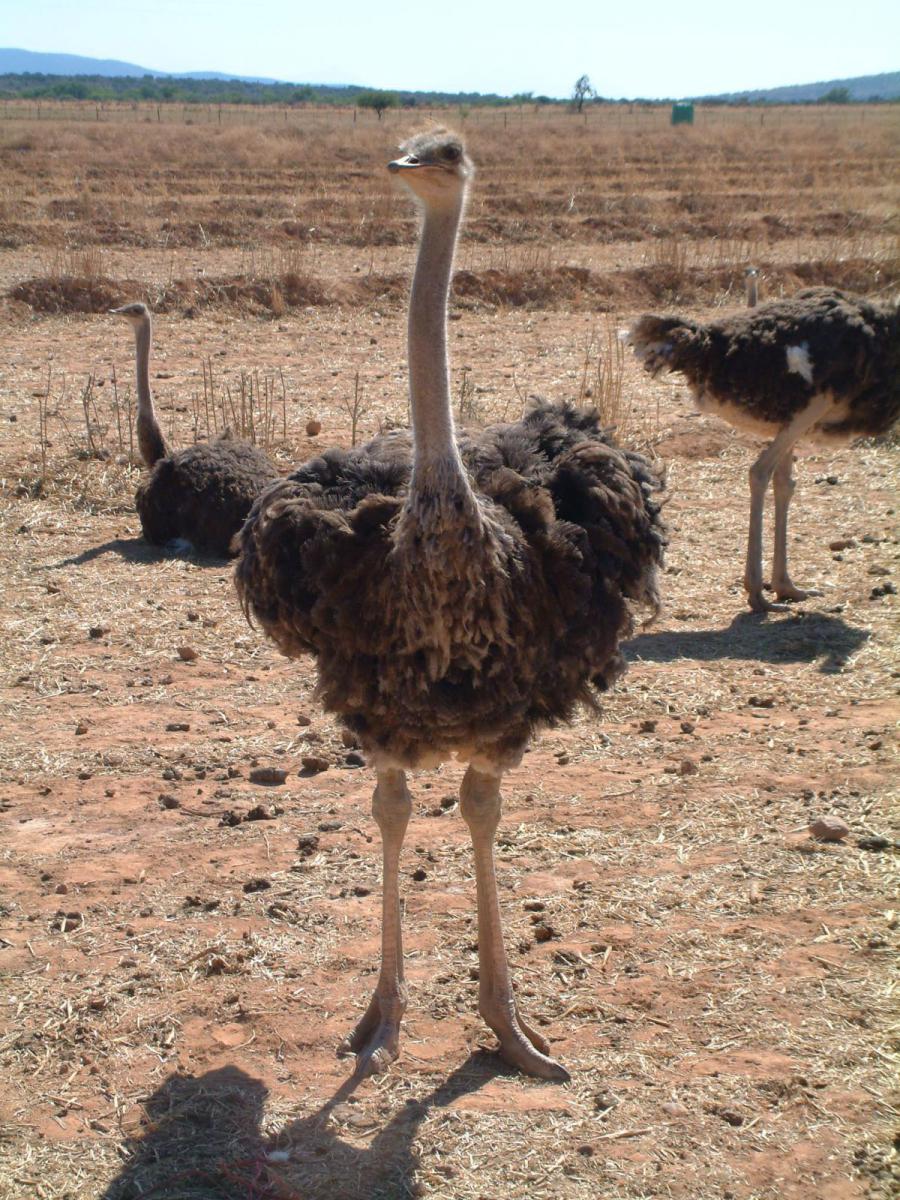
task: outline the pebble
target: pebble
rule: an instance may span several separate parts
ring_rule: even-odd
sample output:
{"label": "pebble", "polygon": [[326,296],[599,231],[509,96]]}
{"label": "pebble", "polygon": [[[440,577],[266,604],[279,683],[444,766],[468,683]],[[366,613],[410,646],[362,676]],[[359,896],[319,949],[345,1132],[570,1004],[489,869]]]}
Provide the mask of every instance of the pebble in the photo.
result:
{"label": "pebble", "polygon": [[838,552],[855,547],[857,542],[852,538],[845,538],[836,540],[829,543],[829,549],[834,552]]}
{"label": "pebble", "polygon": [[643,733],[652,733],[656,731],[657,725],[657,721],[654,719],[645,719],[640,722],[639,731]]}
{"label": "pebble", "polygon": [[365,758],[357,751],[350,751],[345,756],[344,760],[347,766],[352,767],[365,767]]}
{"label": "pebble", "polygon": [[301,759],[301,763],[303,770],[315,774],[323,772],[327,770],[331,764],[328,759],[317,755],[304,755]]}
{"label": "pebble", "polygon": [[249,880],[244,884],[242,889],[244,893],[254,893],[270,889],[272,885],[268,879],[264,878],[255,878]]}
{"label": "pebble", "polygon": [[693,775],[698,773],[698,766],[692,759],[685,759],[681,761],[679,768],[679,774],[682,776]]}
{"label": "pebble", "polygon": [[308,437],[315,437],[321,432],[322,426],[321,422],[315,419],[309,419],[306,424],[306,432]]}
{"label": "pebble", "polygon": [[535,926],[533,932],[536,943],[543,943],[553,939],[556,935],[555,930],[550,926],[544,923],[540,923]]}
{"label": "pebble", "polygon": [[97,639],[101,638],[109,632],[108,628],[103,626],[94,626],[89,629],[89,637],[92,639]]}
{"label": "pebble", "polygon": [[271,786],[274,785],[281,785],[285,783],[288,773],[287,769],[270,766],[259,766],[251,769],[249,773],[249,781],[254,784]]}
{"label": "pebble", "polygon": [[841,818],[830,815],[817,818],[810,823],[808,828],[811,835],[819,841],[828,842],[840,842],[849,835],[850,831],[849,827]]}
{"label": "pebble", "polygon": [[185,722],[170,722],[165,725],[166,731],[173,732],[186,732],[190,730],[190,724]]}
{"label": "pebble", "polygon": [[661,1105],[662,1111],[667,1115],[675,1118],[689,1116],[689,1110],[683,1105],[673,1101],[669,1101]]}
{"label": "pebble", "polygon": [[694,732],[696,727],[694,723],[688,720],[683,720],[680,724],[681,733],[690,734]]}
{"label": "pebble", "polygon": [[163,793],[158,796],[158,801],[161,808],[170,810],[180,808],[180,802],[178,798],[171,794]]}
{"label": "pebble", "polygon": [[88,730],[88,726],[82,722],[75,727],[75,734],[79,736],[87,734]]}
{"label": "pebble", "polygon": [[186,645],[177,648],[178,657],[185,662],[193,662],[199,657],[198,652],[192,647]]}
{"label": "pebble", "polygon": [[320,838],[314,834],[301,835],[298,839],[297,850],[305,857],[309,857],[318,849]]}
{"label": "pebble", "polygon": [[417,882],[424,881],[427,877],[427,872],[423,868],[419,867],[412,873],[412,879]]}
{"label": "pebble", "polygon": [[301,713],[297,715],[296,720],[298,725],[304,727],[309,726],[312,722],[310,717]]}

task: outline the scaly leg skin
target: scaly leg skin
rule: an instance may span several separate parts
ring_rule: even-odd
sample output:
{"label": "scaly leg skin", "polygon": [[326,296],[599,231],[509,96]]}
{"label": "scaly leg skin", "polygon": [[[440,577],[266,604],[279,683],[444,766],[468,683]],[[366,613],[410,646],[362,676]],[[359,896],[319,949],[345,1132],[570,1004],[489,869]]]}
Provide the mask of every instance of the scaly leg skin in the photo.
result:
{"label": "scaly leg skin", "polygon": [[493,845],[501,809],[500,790],[501,776],[482,772],[469,765],[461,786],[461,812],[472,836],[476,876],[479,962],[479,1012],[500,1040],[499,1053],[506,1062],[531,1075],[562,1082],[570,1078],[568,1071],[550,1056],[548,1042],[520,1017],[511,984],[503,938],[493,852]]}
{"label": "scaly leg skin", "polygon": [[787,565],[787,531],[789,506],[796,486],[792,475],[793,453],[789,452],[777,464],[772,478],[775,506],[775,526],[772,587],[779,601],[801,601],[821,593],[817,591],[799,589],[791,580]]}
{"label": "scaly leg skin", "polygon": [[366,1011],[352,1032],[340,1045],[338,1054],[356,1054],[355,1078],[382,1072],[398,1056],[400,1027],[407,1004],[407,991],[404,979],[399,890],[399,862],[401,849],[412,807],[404,771],[391,769],[378,771],[373,801],[373,814],[382,834],[383,852],[383,903],[381,968],[376,988]]}
{"label": "scaly leg skin", "polygon": [[[773,440],[761,453],[751,467],[749,473],[751,499],[747,554],[744,583],[751,609],[756,612],[783,611],[784,607],[767,601],[763,595],[762,562],[762,538],[764,498],[769,482],[780,463],[787,457],[789,479],[792,451],[796,442],[826,416],[833,403],[829,394],[816,394],[805,408],[797,414],[788,425],[784,426]],[[786,591],[783,597],[776,584],[790,581],[775,579],[776,593],[779,598],[789,598]],[[787,503],[783,507],[783,533],[786,537]],[[781,501],[776,493],[776,504],[780,506],[785,494],[782,489]]]}

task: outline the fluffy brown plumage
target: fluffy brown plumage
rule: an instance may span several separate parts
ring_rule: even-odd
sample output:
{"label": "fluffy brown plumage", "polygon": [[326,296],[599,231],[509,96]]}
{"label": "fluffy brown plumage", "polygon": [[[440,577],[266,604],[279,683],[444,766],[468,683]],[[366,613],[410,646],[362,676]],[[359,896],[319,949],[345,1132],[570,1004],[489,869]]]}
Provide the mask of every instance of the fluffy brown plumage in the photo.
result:
{"label": "fluffy brown plumage", "polygon": [[222,438],[210,443],[201,443],[170,453],[156,462],[148,478],[136,491],[136,505],[145,538],[151,543],[161,545],[179,539],[189,542],[200,552],[223,557],[233,554],[232,541],[244,523],[254,502],[264,488],[278,478],[275,468],[262,451],[244,442]]}
{"label": "fluffy brown plumage", "polygon": [[[655,496],[660,481],[644,457],[618,449],[600,429],[596,413],[538,402],[521,422],[491,427],[476,437],[459,439],[461,452],[484,510],[497,532],[474,580],[466,564],[473,547],[460,545],[457,590],[445,599],[448,614],[466,605],[466,637],[453,646],[439,630],[429,637],[427,613],[410,618],[410,604],[428,559],[427,549],[410,564],[397,548],[396,533],[412,467],[410,439],[393,434],[352,451],[330,451],[264,491],[241,534],[236,583],[243,605],[287,655],[314,654],[319,669],[319,698],[358,736],[370,755],[407,767],[422,766],[453,754],[516,763],[534,728],[569,719],[577,702],[591,702],[593,689],[604,690],[622,670],[617,642],[633,628],[629,602],[658,606],[656,572],[666,542]],[[471,606],[470,587],[480,594]]]}
{"label": "fluffy brown plumage", "polygon": [[188,542],[201,552],[225,557],[233,553],[231,542],[245,520],[255,499],[279,475],[265,453],[256,447],[226,435],[210,443],[200,443],[179,451],[171,451],[167,446],[155,412],[149,381],[149,362],[152,339],[152,317],[146,305],[138,302],[111,311],[129,320],[135,332],[138,409],[136,427],[139,449],[150,474],[136,492],[136,504],[145,538],[154,545],[179,540]]}

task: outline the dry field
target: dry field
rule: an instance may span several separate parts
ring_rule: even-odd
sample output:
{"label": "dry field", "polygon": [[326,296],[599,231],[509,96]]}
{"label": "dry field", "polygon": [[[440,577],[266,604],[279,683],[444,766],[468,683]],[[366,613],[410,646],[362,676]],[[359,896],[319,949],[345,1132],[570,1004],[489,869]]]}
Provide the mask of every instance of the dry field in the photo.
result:
{"label": "dry field", "polygon": [[[890,741],[897,714],[897,455],[890,443],[800,454],[791,546],[795,577],[824,593],[785,614],[750,616],[740,591],[751,441],[694,412],[678,381],[649,382],[621,354],[615,331],[645,307],[679,305],[701,314],[740,302],[744,266],[760,266],[764,297],[821,281],[886,296],[900,284],[896,109],[699,111],[696,127],[672,130],[656,111],[457,113],[480,171],[459,256],[451,326],[454,401],[468,424],[516,415],[530,392],[599,401],[625,437],[668,463],[670,542],[663,620],[630,643],[630,674],[596,715],[542,738],[507,781],[498,871],[518,994],[574,1077],[560,1088],[505,1071],[476,1012],[474,886],[454,764],[412,780],[416,806],[403,864],[411,1000],[400,1061],[352,1092],[333,1049],[368,999],[377,966],[380,850],[369,807],[373,776],[315,704],[311,666],[280,659],[238,613],[227,564],[161,553],[143,544],[133,509],[131,330],[104,314],[110,304],[144,296],[158,309],[153,383],[166,425],[177,444],[230,423],[268,445],[285,470],[320,447],[406,420],[403,305],[415,234],[411,207],[382,170],[398,139],[423,118],[322,112],[7,107],[0,116],[0,520],[3,579],[0,789],[0,1195],[5,1200],[338,1200],[562,1198],[618,1200],[859,1200],[893,1195],[898,1179],[890,968],[898,944]],[[806,825],[819,815],[842,816],[852,831],[841,845],[812,841]],[[253,783],[256,767],[287,771],[280,785]]]}

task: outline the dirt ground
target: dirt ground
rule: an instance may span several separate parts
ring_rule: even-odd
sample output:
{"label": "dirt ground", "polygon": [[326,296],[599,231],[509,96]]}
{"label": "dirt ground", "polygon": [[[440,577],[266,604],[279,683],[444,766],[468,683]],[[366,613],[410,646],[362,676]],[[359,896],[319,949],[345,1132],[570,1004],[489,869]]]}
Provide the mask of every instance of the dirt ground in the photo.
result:
{"label": "dirt ground", "polygon": [[[0,1196],[5,1200],[338,1200],[674,1197],[686,1200],[873,1200],[895,1194],[898,1179],[891,966],[899,943],[896,893],[897,451],[892,443],[800,452],[790,542],[793,576],[823,593],[783,614],[751,615],[741,592],[752,440],[694,412],[682,383],[644,378],[614,336],[645,303],[624,293],[599,312],[587,302],[456,297],[450,317],[454,397],[468,422],[516,416],[527,393],[601,400],[626,437],[667,463],[670,537],[661,620],[628,643],[629,673],[596,714],[540,738],[507,781],[497,860],[507,940],[520,1003],[573,1075],[565,1087],[522,1078],[503,1067],[477,1014],[477,954],[471,850],[458,810],[459,765],[413,776],[414,809],[402,865],[410,1003],[399,1061],[354,1089],[334,1048],[365,1007],[378,969],[381,847],[369,813],[373,774],[316,703],[311,663],[283,660],[240,615],[227,563],[160,551],[142,542],[132,496],[141,472],[129,457],[130,330],[99,311],[80,311],[85,274],[61,267],[106,246],[88,281],[246,278],[283,235],[264,215],[248,246],[211,235],[185,250],[161,247],[153,190],[165,177],[139,160],[133,188],[149,199],[118,244],[88,205],[76,230],[56,202],[74,194],[81,125],[20,120],[0,127],[0,162],[19,163],[3,201],[0,522],[3,577],[0,789]],[[270,306],[220,292],[209,303],[175,302],[157,317],[152,383],[168,430],[185,442],[200,419],[207,367],[214,410],[255,378],[271,450],[283,470],[329,443],[349,443],[354,394],[361,437],[406,418],[403,289],[373,297]],[[481,129],[475,239],[462,242],[461,259],[483,284],[489,271],[669,269],[670,284],[689,284],[714,255],[732,282],[691,304],[700,316],[739,301],[747,238],[712,251],[709,229],[734,203],[760,145],[696,131],[698,163],[717,145],[717,180],[671,181],[675,131],[656,130],[655,171],[620,192],[666,211],[689,195],[709,228],[663,252],[648,218],[641,241],[569,229],[568,199],[559,199],[559,231],[541,206],[510,208],[513,149],[499,154],[505,200],[495,202],[490,150],[506,133]],[[890,132],[875,109],[868,125],[829,126],[821,148],[800,118],[783,153],[799,183],[757,179],[754,212],[782,219],[752,236],[771,292],[779,272],[868,262],[878,290],[896,271],[896,233],[884,220],[897,189],[882,153]],[[309,271],[335,290],[358,274],[404,279],[414,252],[410,212],[384,188],[370,215],[398,234],[387,246],[323,240]],[[379,171],[394,142],[372,124],[358,153],[316,127],[324,164],[331,143],[346,187]],[[816,214],[839,211],[842,173],[856,213],[852,246],[814,228]],[[514,213],[538,241],[531,258],[500,266]],[[807,826],[819,816],[840,816],[851,832],[841,843],[816,842]],[[10,293],[24,281],[39,298],[51,281],[67,302],[53,313]],[[631,162],[625,134],[603,127],[606,166]],[[169,190],[185,207],[199,202],[185,166]],[[254,783],[258,767],[286,771],[283,783]],[[543,167],[527,191],[561,183]],[[828,176],[820,156],[839,153],[845,166]],[[579,179],[604,190],[574,153]],[[97,159],[115,153],[92,129]]]}

